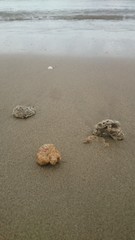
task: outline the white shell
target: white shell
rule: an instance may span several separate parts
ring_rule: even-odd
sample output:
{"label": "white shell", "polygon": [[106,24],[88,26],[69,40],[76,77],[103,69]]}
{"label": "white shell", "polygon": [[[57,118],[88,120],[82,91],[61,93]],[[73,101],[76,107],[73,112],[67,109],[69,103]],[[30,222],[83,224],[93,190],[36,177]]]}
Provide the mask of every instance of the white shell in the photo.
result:
{"label": "white shell", "polygon": [[48,70],[52,70],[54,68],[52,66],[48,66]]}

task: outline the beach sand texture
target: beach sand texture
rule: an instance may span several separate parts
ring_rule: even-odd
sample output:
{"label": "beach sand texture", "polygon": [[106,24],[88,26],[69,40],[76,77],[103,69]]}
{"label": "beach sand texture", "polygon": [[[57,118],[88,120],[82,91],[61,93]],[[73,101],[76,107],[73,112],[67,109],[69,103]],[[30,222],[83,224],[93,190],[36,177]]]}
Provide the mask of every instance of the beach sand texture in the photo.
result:
{"label": "beach sand texture", "polygon": [[[0,146],[0,182],[1,188],[0,201],[1,205],[0,216],[1,231],[0,240],[62,240],[117,240],[134,240],[135,234],[135,142],[134,134],[135,130],[135,60],[131,59],[95,58],[91,59],[56,57],[46,57],[38,55],[20,55],[0,55],[0,125],[1,131]],[[107,118],[120,120],[125,136],[125,141],[116,142],[110,139],[108,149],[98,142],[86,145],[82,141],[90,134],[95,123]],[[53,143],[60,151],[62,155],[61,163],[54,167],[48,166],[41,168],[36,163],[36,154],[40,146],[45,143]],[[18,104],[35,106],[37,111],[36,115],[26,120],[12,118],[12,109]],[[54,70],[48,70],[49,65],[54,66]]]}

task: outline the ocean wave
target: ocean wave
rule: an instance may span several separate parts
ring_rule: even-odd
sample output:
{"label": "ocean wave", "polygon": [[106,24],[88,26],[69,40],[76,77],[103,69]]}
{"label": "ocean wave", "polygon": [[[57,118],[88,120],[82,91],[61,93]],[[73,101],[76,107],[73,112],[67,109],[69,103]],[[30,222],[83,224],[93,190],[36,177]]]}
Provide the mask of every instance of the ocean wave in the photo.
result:
{"label": "ocean wave", "polygon": [[118,10],[114,11],[104,10],[106,11],[101,10],[97,11],[91,11],[87,10],[83,11],[40,11],[31,11],[33,12],[25,11],[0,11],[0,21],[14,21],[41,20],[71,20],[69,21],[76,20],[118,20],[131,19],[135,19],[135,11],[131,10],[127,10],[125,9],[124,11]]}

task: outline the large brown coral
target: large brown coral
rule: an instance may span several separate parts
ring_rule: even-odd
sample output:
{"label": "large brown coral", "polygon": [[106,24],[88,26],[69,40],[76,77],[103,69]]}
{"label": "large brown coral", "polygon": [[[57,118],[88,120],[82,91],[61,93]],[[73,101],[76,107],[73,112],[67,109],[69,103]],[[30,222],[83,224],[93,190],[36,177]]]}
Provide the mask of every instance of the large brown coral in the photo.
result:
{"label": "large brown coral", "polygon": [[123,140],[124,138],[124,134],[121,128],[120,122],[115,120],[107,119],[105,120],[104,120],[96,124],[93,131],[93,135],[104,137],[109,136],[115,140]]}
{"label": "large brown coral", "polygon": [[[105,120],[104,120],[96,124],[93,130],[91,135],[87,137],[87,139],[83,142],[86,143],[90,143],[98,138],[98,137],[102,137],[103,139],[109,136],[110,137],[114,139],[115,140],[123,140],[124,138],[124,134],[121,128],[120,122],[115,120],[107,119]],[[105,145],[108,146],[107,144],[109,144],[105,142]]]}
{"label": "large brown coral", "polygon": [[49,164],[50,163],[51,165],[55,165],[57,163],[61,160],[61,155],[60,153],[53,144],[46,144],[42,145],[39,149],[39,150],[37,154],[37,163],[42,166],[45,165]]}

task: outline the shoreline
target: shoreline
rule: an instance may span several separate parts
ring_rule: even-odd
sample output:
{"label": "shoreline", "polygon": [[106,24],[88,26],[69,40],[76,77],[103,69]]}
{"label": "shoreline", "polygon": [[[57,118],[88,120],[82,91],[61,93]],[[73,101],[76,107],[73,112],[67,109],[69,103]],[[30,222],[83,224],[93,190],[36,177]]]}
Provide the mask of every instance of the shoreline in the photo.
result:
{"label": "shoreline", "polygon": [[[1,174],[1,212],[0,216],[1,226],[1,239],[12,240],[35,239],[58,240],[79,240],[96,240],[100,238],[105,240],[112,239],[134,239],[135,193],[134,189],[135,177],[134,145],[135,113],[135,66],[135,59],[127,58],[93,58],[50,56],[23,54],[0,55],[0,108],[1,116],[0,120],[1,134],[1,160],[0,164]],[[109,139],[110,147],[106,148],[99,142],[86,145],[82,142],[89,134],[96,123],[107,118],[115,119],[120,121],[125,135],[125,141],[117,142]],[[54,143],[62,155],[62,162],[54,167],[39,167],[36,163],[36,154],[40,146],[46,143]],[[36,115],[26,120],[12,118],[12,108],[19,104],[34,105],[37,111]],[[53,66],[54,70],[48,70],[48,66]]]}
{"label": "shoreline", "polygon": [[0,35],[1,35],[0,42],[0,53],[6,54],[14,54],[15,52],[21,54],[34,54],[32,53],[38,54],[39,53],[45,55],[71,57],[75,56],[80,57],[109,57],[130,57],[134,58],[135,54],[135,38],[134,29],[135,21],[130,21],[126,20],[120,21],[108,21],[98,20],[86,21],[88,20],[80,21],[72,21],[48,20],[42,21],[21,21],[5,22],[1,22]]}

